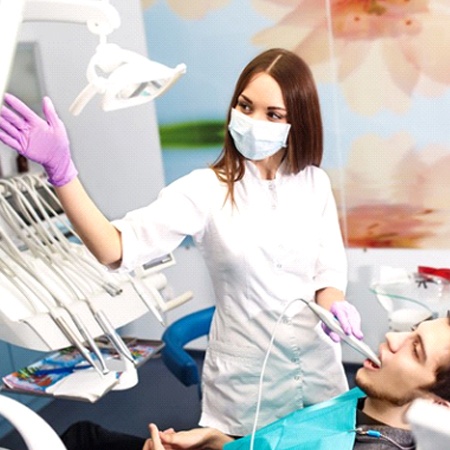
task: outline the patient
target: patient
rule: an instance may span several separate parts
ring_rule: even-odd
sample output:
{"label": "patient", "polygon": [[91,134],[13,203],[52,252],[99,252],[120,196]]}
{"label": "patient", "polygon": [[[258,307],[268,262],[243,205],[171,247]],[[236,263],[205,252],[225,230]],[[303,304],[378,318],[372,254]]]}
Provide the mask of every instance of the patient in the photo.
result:
{"label": "patient", "polygon": [[[404,415],[415,398],[426,398],[446,406],[450,405],[450,318],[441,318],[421,323],[415,330],[408,332],[387,333],[385,342],[380,345],[381,368],[366,360],[356,375],[356,384],[367,395],[358,401],[356,416],[357,428],[363,430],[356,434],[354,449],[360,450],[379,449],[415,449],[414,441]],[[115,449],[128,450],[134,449],[153,450],[211,449],[218,450],[234,439],[212,428],[199,428],[188,431],[176,432],[170,429],[160,433],[154,424],[149,425],[152,439],[133,438],[135,446],[128,446],[127,441],[120,443],[120,439],[133,439],[131,437],[103,430],[89,442],[72,442],[80,426],[96,428],[95,424],[86,423],[73,425],[62,438],[68,449],[87,450]],[[363,433],[369,429],[379,431],[383,437],[372,437]],[[102,443],[101,432],[113,439]]]}

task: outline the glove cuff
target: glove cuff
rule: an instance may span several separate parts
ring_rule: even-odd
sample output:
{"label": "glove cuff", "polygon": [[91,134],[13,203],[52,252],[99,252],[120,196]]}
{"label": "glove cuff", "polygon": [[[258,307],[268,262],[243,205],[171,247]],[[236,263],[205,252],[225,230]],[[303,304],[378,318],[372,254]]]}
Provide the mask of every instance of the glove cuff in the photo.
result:
{"label": "glove cuff", "polygon": [[48,179],[49,183],[56,187],[61,187],[67,184],[75,178],[79,174],[71,158],[70,157],[65,161],[61,163],[56,170],[53,168],[43,166],[48,175]]}

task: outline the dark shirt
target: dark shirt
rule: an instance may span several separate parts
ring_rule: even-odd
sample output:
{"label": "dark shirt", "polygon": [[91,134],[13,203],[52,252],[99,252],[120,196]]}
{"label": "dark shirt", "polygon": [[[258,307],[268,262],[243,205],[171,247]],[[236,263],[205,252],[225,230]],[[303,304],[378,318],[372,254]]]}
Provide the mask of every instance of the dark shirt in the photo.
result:
{"label": "dark shirt", "polygon": [[[354,450],[389,450],[402,448],[406,450],[416,450],[416,445],[411,431],[392,427],[374,419],[366,414],[362,411],[364,404],[365,398],[358,400],[358,406],[356,420],[357,428],[361,429],[361,433],[357,433],[355,441]],[[380,433],[380,437],[375,437],[365,434],[370,430]]]}
{"label": "dark shirt", "polygon": [[[138,437],[110,431],[103,428],[96,424],[87,421],[76,423],[69,428],[61,437],[68,450],[141,450],[145,442],[145,438]],[[362,411],[365,399],[363,398],[358,401],[358,406],[356,420],[357,428],[362,430],[362,433],[356,435],[354,450],[389,450],[403,448],[406,450],[415,450],[416,448],[411,431],[391,427],[370,417]],[[375,437],[365,434],[369,429],[380,433],[380,437]]]}
{"label": "dark shirt", "polygon": [[111,431],[104,428],[94,423],[87,421],[82,421],[74,424],[65,431],[61,437],[62,440],[68,450],[141,450],[145,442],[145,438],[130,435]]}

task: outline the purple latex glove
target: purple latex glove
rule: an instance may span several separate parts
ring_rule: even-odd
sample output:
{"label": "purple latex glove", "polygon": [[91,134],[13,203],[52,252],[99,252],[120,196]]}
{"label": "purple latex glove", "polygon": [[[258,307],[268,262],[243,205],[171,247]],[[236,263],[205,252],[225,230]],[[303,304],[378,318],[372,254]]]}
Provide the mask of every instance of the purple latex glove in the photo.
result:
{"label": "purple latex glove", "polygon": [[0,141],[12,148],[22,155],[42,165],[48,175],[49,182],[53,185],[58,187],[67,184],[78,174],[71,158],[69,141],[64,124],[59,118],[51,101],[48,97],[44,97],[42,105],[43,112],[46,120],[42,119],[19,99],[10,94],[5,94],[4,100],[5,104],[0,111]]}
{"label": "purple latex glove", "polygon": [[[330,311],[339,321],[344,331],[348,336],[352,334],[358,339],[363,339],[363,334],[361,330],[361,318],[359,312],[352,304],[347,301],[336,301],[331,305]],[[322,322],[322,327],[326,334],[335,342],[340,342],[341,338],[336,333],[332,331]]]}

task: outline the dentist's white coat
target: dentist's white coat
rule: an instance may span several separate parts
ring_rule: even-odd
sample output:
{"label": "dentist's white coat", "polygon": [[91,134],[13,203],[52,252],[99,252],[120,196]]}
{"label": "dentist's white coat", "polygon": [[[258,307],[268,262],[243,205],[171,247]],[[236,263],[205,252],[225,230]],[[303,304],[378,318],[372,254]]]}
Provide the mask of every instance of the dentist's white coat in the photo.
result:
{"label": "dentist's white coat", "polygon": [[[274,180],[262,180],[254,163],[247,162],[244,178],[234,185],[236,207],[225,201],[227,190],[211,169],[196,170],[163,189],[158,199],[149,206],[129,213],[114,224],[123,234],[123,257],[121,269],[130,269],[171,251],[188,235],[192,235],[208,266],[216,296],[216,312],[214,316],[202,376],[203,405],[200,425],[214,427],[228,434],[241,436],[251,432],[255,413],[260,372],[275,324],[286,305],[295,298],[313,299],[318,288],[333,287],[345,291],[347,266],[335,205],[328,177],[322,169],[310,166],[294,176],[285,174],[281,165]],[[262,426],[297,409],[335,396],[348,388],[340,357],[340,347],[324,334],[317,319],[305,305],[297,302],[290,306],[284,319],[280,322],[264,378],[263,399],[258,425]]]}

